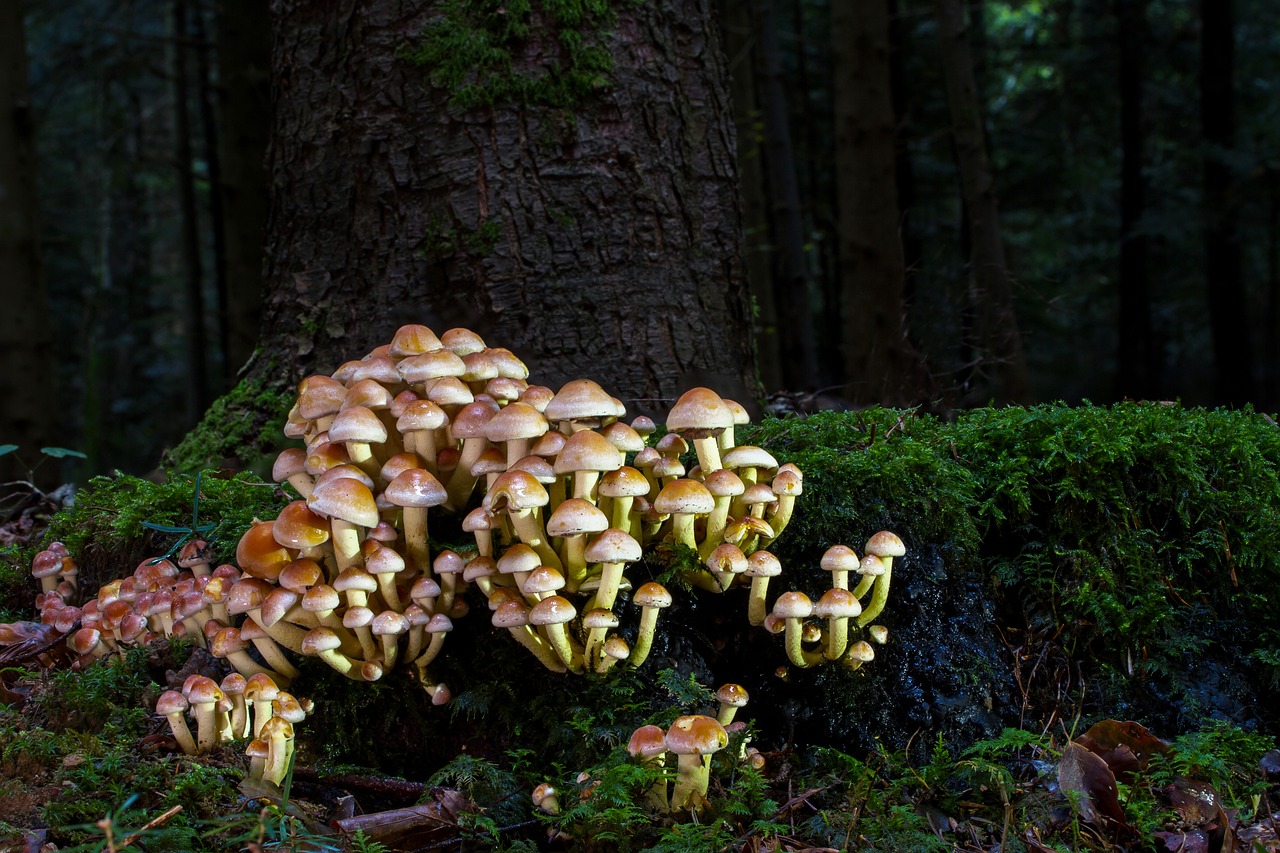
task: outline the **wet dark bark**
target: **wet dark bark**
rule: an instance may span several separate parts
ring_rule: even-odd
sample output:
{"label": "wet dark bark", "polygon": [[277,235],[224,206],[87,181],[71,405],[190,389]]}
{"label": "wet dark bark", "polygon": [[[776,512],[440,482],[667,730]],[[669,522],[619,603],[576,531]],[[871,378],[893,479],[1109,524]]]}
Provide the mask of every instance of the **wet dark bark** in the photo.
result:
{"label": "wet dark bark", "polygon": [[[0,199],[0,283],[5,295],[4,311],[0,311],[0,384],[0,444],[20,444],[22,463],[35,463],[40,445],[58,444],[53,428],[56,401],[49,392],[55,363],[42,278],[33,127],[27,77],[27,59],[21,3],[0,3]],[[25,474],[17,455],[0,457],[0,483]]]}
{"label": "wet dark bark", "polygon": [[1145,181],[1143,175],[1145,132],[1143,124],[1143,86],[1146,0],[1117,0],[1115,8],[1119,29],[1119,80],[1122,155],[1120,212],[1121,217],[1116,395],[1122,398],[1149,399],[1158,395],[1160,364],[1160,354],[1153,336],[1149,287],[1147,274],[1148,240],[1139,227],[1145,206]]}
{"label": "wet dark bark", "polygon": [[1204,192],[1206,284],[1215,369],[1215,403],[1242,404],[1253,399],[1253,363],[1248,306],[1243,281],[1236,183],[1229,162],[1235,144],[1236,122],[1234,102],[1234,0],[1201,0],[1201,120],[1204,151],[1203,178]]}
{"label": "wet dark bark", "polygon": [[1031,390],[1023,345],[1016,316],[1000,226],[992,171],[987,154],[982,107],[977,91],[963,0],[935,0],[935,14],[939,25],[945,81],[961,187],[971,242],[970,301],[974,316],[973,342],[978,351],[978,374],[968,396],[974,402],[1013,402],[1029,400]]}
{"label": "wet dark bark", "polygon": [[[448,105],[449,94],[428,85],[428,70],[403,59],[445,3],[274,0],[273,78],[276,114],[270,164],[272,203],[268,231],[263,350],[252,371],[258,375],[294,378],[364,354],[405,322],[423,322],[438,330],[466,325],[525,359],[535,381],[555,387],[573,377],[592,376],[624,400],[630,410],[661,409],[684,387],[703,383],[745,400],[753,378],[733,148],[734,132],[716,23],[705,0],[666,0],[623,7],[607,41],[615,62],[608,88],[575,105],[574,113],[504,105],[461,112]],[[556,41],[536,29],[514,61],[535,69],[556,55]]]}
{"label": "wet dark bark", "polygon": [[846,397],[855,402],[905,406],[929,400],[930,379],[921,355],[908,337],[902,247],[900,238],[901,216],[896,186],[895,143],[896,118],[892,101],[890,59],[890,19],[887,0],[869,0],[855,10],[851,4],[832,3],[833,74],[839,255],[843,296]]}

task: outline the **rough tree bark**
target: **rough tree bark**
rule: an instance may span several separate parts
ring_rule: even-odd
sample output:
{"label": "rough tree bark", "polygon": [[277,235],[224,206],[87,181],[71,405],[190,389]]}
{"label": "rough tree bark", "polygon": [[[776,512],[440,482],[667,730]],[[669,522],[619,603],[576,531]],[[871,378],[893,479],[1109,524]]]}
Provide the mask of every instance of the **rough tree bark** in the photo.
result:
{"label": "rough tree bark", "polygon": [[839,212],[839,256],[843,295],[846,397],[856,402],[905,406],[926,401],[930,396],[930,378],[921,354],[908,338],[900,212],[896,185],[895,150],[896,118],[891,95],[890,18],[887,0],[871,0],[854,9],[853,4],[833,3],[831,9],[837,196]]}
{"label": "rough tree bark", "polygon": [[[537,382],[555,387],[578,375],[595,378],[635,410],[662,410],[686,386],[706,383],[740,399],[750,399],[753,375],[733,152],[734,132],[719,38],[708,0],[676,0],[620,5],[616,20],[597,33],[614,60],[606,83],[565,110],[503,103],[463,110],[450,104],[451,91],[428,83],[431,71],[404,58],[446,14],[442,1],[273,0],[275,115],[270,163],[271,193],[262,348],[249,376],[295,379],[362,355],[406,322],[469,327],[523,357]],[[562,41],[535,8],[527,37],[510,44],[514,71],[534,75],[564,59]]]}
{"label": "rough tree bark", "polygon": [[1253,363],[1248,304],[1243,281],[1241,248],[1239,242],[1239,204],[1235,178],[1228,162],[1235,144],[1236,122],[1234,102],[1234,0],[1201,0],[1201,118],[1203,151],[1204,231],[1207,293],[1215,372],[1214,394],[1216,403],[1240,405],[1251,401],[1254,388]]}
{"label": "rough tree bark", "polygon": [[[39,446],[59,443],[53,427],[57,401],[49,395],[51,373],[55,365],[52,339],[48,333],[48,319],[41,270],[32,114],[29,100],[22,3],[4,3],[0,5],[0,282],[4,295],[4,310],[0,312],[0,389],[0,444],[16,443],[22,447],[22,463],[35,463]],[[17,456],[0,457],[0,482],[25,474]]]}
{"label": "rough tree bark", "polygon": [[999,221],[993,175],[987,155],[981,103],[977,93],[963,0],[935,0],[935,14],[938,22],[947,95],[962,193],[968,218],[971,243],[971,306],[975,313],[974,344],[980,354],[979,374],[984,378],[968,395],[974,401],[1016,402],[1029,400],[1031,390],[1025,356],[1017,321]]}

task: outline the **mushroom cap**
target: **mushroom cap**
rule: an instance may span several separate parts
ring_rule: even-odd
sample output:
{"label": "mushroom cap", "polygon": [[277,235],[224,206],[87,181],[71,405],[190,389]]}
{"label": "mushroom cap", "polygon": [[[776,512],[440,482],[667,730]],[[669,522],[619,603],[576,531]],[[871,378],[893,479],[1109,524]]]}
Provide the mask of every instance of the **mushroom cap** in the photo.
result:
{"label": "mushroom cap", "polygon": [[317,513],[363,527],[373,527],[378,523],[379,517],[378,509],[371,492],[365,484],[357,480],[346,478],[341,478],[322,485],[318,483],[308,504]]}
{"label": "mushroom cap", "polygon": [[749,565],[747,558],[739,548],[731,543],[725,542],[716,547],[708,556],[705,561],[707,568],[714,572],[728,572],[736,574],[745,573]]}
{"label": "mushroom cap", "polygon": [[601,435],[623,453],[635,453],[645,446],[644,438],[635,429],[620,421],[616,421],[603,427],[599,430]]}
{"label": "mushroom cap", "polygon": [[437,404],[429,400],[416,399],[406,404],[404,410],[397,418],[396,427],[402,433],[417,430],[433,430],[444,426],[448,421],[448,416]]}
{"label": "mushroom cap", "polygon": [[499,573],[496,561],[489,557],[477,556],[469,561],[463,573],[463,580],[469,583],[481,578],[492,577]]}
{"label": "mushroom cap", "polygon": [[413,584],[410,591],[410,598],[414,600],[438,597],[443,592],[438,582],[432,577],[423,576],[416,579]]}
{"label": "mushroom cap", "polygon": [[530,453],[548,459],[552,459],[560,453],[568,439],[564,434],[558,431],[549,431],[535,441],[530,448]]}
{"label": "mushroom cap", "polygon": [[609,629],[619,627],[620,619],[611,610],[603,608],[595,608],[583,614],[582,627],[589,629]]}
{"label": "mushroom cap", "polygon": [[860,574],[874,576],[884,575],[885,569],[883,564],[874,554],[868,553],[863,558],[860,563],[858,570]]}
{"label": "mushroom cap", "polygon": [[527,573],[536,570],[541,564],[541,558],[533,548],[523,543],[517,543],[510,546],[497,561],[497,567],[500,573],[504,574]]}
{"label": "mushroom cap", "polygon": [[343,626],[348,629],[355,629],[369,626],[376,616],[370,608],[362,606],[347,607],[343,613],[342,620]]}
{"label": "mushroom cap", "polygon": [[533,475],[526,471],[510,470],[499,476],[483,498],[482,505],[488,512],[497,512],[509,508],[513,510],[529,509],[544,506],[549,502],[549,496],[546,490]]}
{"label": "mushroom cap", "polygon": [[402,614],[393,610],[384,610],[376,615],[372,621],[371,630],[374,635],[399,635],[408,632],[410,627],[409,620]]}
{"label": "mushroom cap", "polygon": [[670,606],[673,600],[672,596],[666,588],[656,582],[650,581],[640,586],[635,592],[632,599],[634,605],[644,607],[664,608]]}
{"label": "mushroom cap", "polygon": [[466,370],[461,377],[463,381],[468,383],[483,382],[498,376],[498,365],[492,355],[492,350],[487,348],[481,351],[468,353],[462,356]]}
{"label": "mushroom cap", "polygon": [[302,474],[307,464],[307,452],[300,447],[285,447],[275,459],[275,464],[271,466],[271,478],[277,483],[282,483],[295,474]]}
{"label": "mushroom cap", "polygon": [[288,548],[301,550],[319,546],[328,541],[330,537],[330,528],[327,520],[309,508],[305,501],[299,500],[287,504],[276,517],[272,529],[273,537],[277,543]]}
{"label": "mushroom cap", "polygon": [[438,574],[444,575],[451,574],[460,574],[465,570],[466,560],[454,551],[447,549],[438,553],[432,563],[434,571]]}
{"label": "mushroom cap", "polygon": [[715,497],[730,497],[744,494],[745,486],[739,476],[733,471],[727,468],[721,468],[708,474],[704,480],[704,484],[710,493]]}
{"label": "mushroom cap", "polygon": [[496,404],[476,401],[466,405],[455,414],[451,423],[450,430],[454,438],[465,439],[484,438],[488,422],[493,418],[497,411]]}
{"label": "mushroom cap", "polygon": [[585,559],[592,563],[628,563],[638,561],[642,555],[642,546],[633,536],[617,528],[607,528],[589,541],[584,552]]}
{"label": "mushroom cap", "polygon": [[727,745],[728,737],[724,727],[714,718],[704,715],[686,715],[676,719],[666,733],[665,742],[668,749],[676,754],[687,755],[707,755],[718,751]]}
{"label": "mushroom cap", "polygon": [[260,608],[267,595],[273,590],[272,585],[264,580],[256,577],[245,577],[233,584],[227,596],[226,607],[229,614],[236,615]]}
{"label": "mushroom cap", "polygon": [[394,574],[404,570],[406,565],[404,559],[398,552],[391,548],[378,544],[365,551],[365,571],[373,575]]}
{"label": "mushroom cap", "polygon": [[388,501],[401,507],[429,507],[441,505],[448,499],[448,494],[444,486],[427,470],[420,468],[407,468],[394,478],[387,486],[383,494]]}
{"label": "mushroom cap", "polygon": [[357,466],[349,462],[342,462],[328,468],[317,477],[313,488],[323,487],[335,480],[343,478],[354,479],[372,490],[375,484],[373,479]]}
{"label": "mushroom cap", "polygon": [[470,474],[475,478],[486,477],[490,474],[499,474],[507,470],[506,456],[495,447],[486,448],[470,469]]}
{"label": "mushroom cap", "polygon": [[386,427],[372,410],[364,406],[356,405],[342,410],[337,414],[329,428],[329,440],[343,442],[384,443],[388,437]]}
{"label": "mushroom cap", "polygon": [[343,405],[343,410],[358,406],[362,406],[371,410],[377,411],[389,409],[393,401],[393,397],[387,388],[374,378],[362,378],[351,385]]}
{"label": "mushroom cap", "polygon": [[656,725],[648,724],[637,728],[633,733],[627,746],[627,751],[631,756],[643,759],[661,755],[667,751],[664,729]]}
{"label": "mushroom cap", "polygon": [[800,496],[803,492],[803,479],[798,472],[798,469],[787,469],[781,468],[775,473],[770,486],[776,495],[783,496]]}
{"label": "mushroom cap", "polygon": [[254,522],[237,543],[236,561],[242,570],[249,575],[271,581],[276,580],[282,568],[294,559],[294,555],[274,539],[274,521]]}
{"label": "mushroom cap", "polygon": [[249,643],[242,638],[238,629],[233,627],[223,627],[214,635],[209,645],[210,652],[213,656],[225,658],[234,653],[247,650]]}
{"label": "mushroom cap", "polygon": [[337,590],[328,584],[318,583],[309,588],[301,598],[301,607],[308,612],[322,612],[335,610],[341,603],[341,598]]}
{"label": "mushroom cap", "polygon": [[184,713],[189,708],[189,700],[178,690],[167,690],[161,694],[157,701],[156,708],[156,713],[165,716]]}
{"label": "mushroom cap", "polygon": [[338,649],[342,645],[342,641],[339,635],[331,629],[322,626],[310,629],[301,640],[301,649],[304,655],[317,655],[322,652]]}
{"label": "mushroom cap", "polygon": [[582,430],[569,437],[554,462],[554,469],[557,474],[566,474],[578,471],[610,471],[622,467],[624,460],[623,453],[597,432],[590,430]]}
{"label": "mushroom cap", "polygon": [[623,637],[616,635],[612,635],[607,638],[604,643],[602,648],[605,656],[618,661],[627,659],[630,655],[630,646]]}
{"label": "mushroom cap", "polygon": [[520,395],[519,400],[527,403],[545,414],[545,409],[550,400],[555,396],[555,392],[547,386],[537,385],[526,385]]}
{"label": "mushroom cap", "polygon": [[223,699],[224,695],[216,682],[205,676],[198,676],[188,680],[189,687],[186,691],[187,699],[191,705],[210,704],[217,703]]}
{"label": "mushroom cap", "polygon": [[484,350],[487,346],[481,336],[474,331],[464,328],[452,328],[441,334],[440,339],[442,345],[460,356]]}
{"label": "mushroom cap", "polygon": [[676,479],[663,486],[653,503],[654,509],[661,514],[709,514],[715,507],[714,497],[703,483],[690,479]]}
{"label": "mushroom cap", "polygon": [[484,435],[492,442],[503,442],[520,439],[538,438],[549,430],[549,423],[542,413],[528,403],[516,402],[510,403],[504,407],[487,422]]}
{"label": "mushroom cap", "polygon": [[532,625],[561,624],[571,621],[577,614],[576,608],[569,600],[561,596],[553,595],[541,601],[531,609],[529,620]]}
{"label": "mushroom cap", "polygon": [[879,531],[870,538],[866,544],[865,551],[878,557],[900,557],[905,555],[906,551],[905,545],[897,535],[889,531]]}
{"label": "mushroom cap", "polygon": [[866,640],[860,640],[850,646],[847,654],[850,658],[864,663],[869,662],[874,659],[875,655],[874,648]]}
{"label": "mushroom cap", "polygon": [[747,558],[748,566],[744,574],[751,577],[775,577],[781,574],[782,568],[780,560],[768,550],[757,550]]}
{"label": "mushroom cap", "polygon": [[722,455],[722,462],[725,467],[737,469],[746,467],[774,469],[778,467],[777,459],[760,447],[747,445],[740,445],[725,451]]}
{"label": "mushroom cap", "polygon": [[247,678],[244,692],[246,700],[251,702],[262,701],[273,701],[278,697],[279,687],[271,676],[265,673],[257,673]]}
{"label": "mushroom cap", "polygon": [[598,533],[607,529],[609,524],[609,518],[594,504],[582,498],[570,498],[563,501],[546,520],[546,534],[553,537],[562,537],[592,533]]}
{"label": "mushroom cap", "polygon": [[384,346],[376,349],[363,358],[353,367],[348,381],[354,384],[366,380],[372,380],[387,386],[394,386],[400,384],[401,378],[396,368],[396,362],[387,353],[388,347]]}
{"label": "mushroom cap", "polygon": [[820,563],[821,568],[828,571],[857,571],[861,561],[855,552],[847,546],[842,544],[837,544],[827,549],[822,556]]}
{"label": "mushroom cap", "polygon": [[499,628],[518,628],[529,624],[529,616],[530,608],[521,600],[514,598],[502,602],[494,612],[491,621],[493,626]]}
{"label": "mushroom cap", "polygon": [[733,412],[716,392],[704,387],[695,387],[682,394],[668,414],[666,421],[667,428],[673,432],[682,433],[691,433],[695,437],[702,437],[717,434],[734,424]]}
{"label": "mushroom cap", "polygon": [[777,497],[770,485],[763,483],[756,483],[746,488],[742,496],[742,500],[746,505],[776,503]]}
{"label": "mushroom cap", "polygon": [[649,490],[649,482],[642,472],[636,468],[625,465],[606,473],[602,477],[598,487],[599,495],[607,497],[634,497],[647,494]]}
{"label": "mushroom cap", "polygon": [[799,618],[806,618],[812,615],[813,609],[813,603],[804,593],[796,591],[790,591],[782,594],[776,601],[772,612],[777,616],[784,619]]}
{"label": "mushroom cap", "polygon": [[306,420],[314,420],[338,412],[347,394],[346,386],[329,376],[313,375],[305,378],[299,383],[297,405],[299,415]]}
{"label": "mushroom cap", "polygon": [[393,480],[404,471],[422,467],[422,460],[416,453],[407,451],[390,456],[383,464],[379,472],[379,482],[388,483]]}
{"label": "mushroom cap", "polygon": [[474,397],[469,388],[458,377],[447,376],[436,380],[427,393],[427,399],[440,407],[461,407],[474,402]]}
{"label": "mushroom cap", "polygon": [[852,618],[861,614],[862,608],[856,597],[847,589],[832,588],[826,591],[813,608],[813,615],[822,618]]}
{"label": "mushroom cap", "polygon": [[612,397],[594,381],[587,379],[576,379],[565,384],[560,390],[547,404],[543,414],[548,420],[554,422],[595,419],[616,416],[616,407]]}
{"label": "mushroom cap", "polygon": [[443,345],[441,341],[429,327],[419,324],[406,324],[397,329],[389,345],[389,353],[396,358],[403,358],[417,354],[441,349]]}
{"label": "mushroom cap", "polygon": [[342,592],[353,590],[371,593],[377,590],[378,586],[377,579],[369,572],[359,566],[350,566],[338,574],[332,585],[337,591]]}
{"label": "mushroom cap", "polygon": [[739,708],[744,706],[748,703],[749,697],[748,691],[740,685],[735,683],[728,683],[721,686],[717,691],[716,696],[718,701],[723,704]]}
{"label": "mushroom cap", "polygon": [[550,566],[539,566],[529,572],[521,588],[521,592],[527,595],[553,593],[562,588],[566,585],[566,580],[561,572]]}
{"label": "mushroom cap", "polygon": [[523,470],[535,476],[544,486],[554,483],[556,478],[552,464],[546,458],[531,454],[518,459],[511,467],[518,470]]}

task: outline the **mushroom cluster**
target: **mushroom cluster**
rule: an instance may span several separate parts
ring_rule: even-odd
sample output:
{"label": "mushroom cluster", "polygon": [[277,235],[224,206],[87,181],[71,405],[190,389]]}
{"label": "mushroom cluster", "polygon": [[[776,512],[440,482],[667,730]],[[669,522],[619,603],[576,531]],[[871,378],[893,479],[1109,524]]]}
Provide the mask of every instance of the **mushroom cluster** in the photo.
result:
{"label": "mushroom cluster", "polygon": [[[269,675],[259,673],[247,678],[237,672],[231,672],[219,683],[204,675],[194,674],[188,677],[180,690],[166,690],[157,700],[156,713],[168,720],[172,734],[185,754],[191,755],[208,752],[223,743],[247,740],[246,753],[250,759],[249,777],[280,785],[287,772],[294,744],[294,726],[306,719],[310,703],[301,701],[279,687]],[[186,720],[187,713],[195,719],[198,733],[193,737]]]}
{"label": "mushroom cluster", "polygon": [[[603,673],[618,665],[639,667],[650,654],[661,610],[672,604],[672,593],[653,581],[633,588],[626,572],[650,544],[665,540],[697,553],[697,568],[686,573],[690,585],[717,594],[748,586],[748,621],[785,634],[788,657],[797,667],[838,660],[861,662],[867,642],[850,642],[884,607],[892,558],[904,552],[897,537],[882,532],[861,562],[845,545],[830,549],[823,561],[848,567],[833,570],[833,589],[815,606],[795,591],[781,595],[770,612],[767,588],[782,566],[767,548],[786,528],[803,485],[803,473],[760,448],[736,444],[734,428],[748,421],[744,408],[703,387],[682,394],[667,417],[667,433],[654,441],[655,423],[642,416],[624,424],[624,405],[589,379],[569,381],[558,391],[528,383],[528,369],[510,350],[488,347],[476,333],[456,328],[437,336],[425,326],[409,325],[364,357],[302,381],[284,432],[305,444],[280,453],[272,475],[301,495],[274,519],[255,522],[236,545],[235,565],[212,566],[202,542],[189,542],[177,561],[145,561],[130,577],[107,584],[83,610],[76,653],[96,656],[154,633],[188,636],[247,677],[261,672],[286,685],[296,673],[287,653],[313,657],[354,680],[375,681],[396,667],[412,671],[437,705],[449,701],[450,689],[429,675],[454,625],[470,611],[465,591],[473,586],[488,604],[492,621],[552,672]],[[56,610],[58,584],[74,584],[74,562],[51,548],[41,563],[49,608]],[[440,513],[454,514],[475,543],[455,550],[433,546],[429,530]],[[624,619],[636,622],[631,645],[623,638]],[[618,607],[621,592],[630,590],[630,608]],[[850,591],[849,571],[863,575]]]}

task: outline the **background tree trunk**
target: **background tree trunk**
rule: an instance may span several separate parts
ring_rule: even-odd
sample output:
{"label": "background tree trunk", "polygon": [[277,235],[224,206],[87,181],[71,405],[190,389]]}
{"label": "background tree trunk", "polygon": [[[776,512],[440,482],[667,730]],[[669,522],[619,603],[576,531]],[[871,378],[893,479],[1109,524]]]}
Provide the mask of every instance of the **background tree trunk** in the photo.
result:
{"label": "background tree trunk", "polygon": [[[631,410],[662,410],[687,386],[704,383],[747,402],[755,390],[733,153],[734,131],[716,25],[707,0],[667,0],[624,7],[603,39],[614,62],[607,83],[566,110],[504,104],[461,110],[449,105],[450,91],[427,85],[432,70],[402,58],[446,11],[444,1],[315,3],[274,0],[273,80],[277,98],[271,164],[272,203],[268,231],[263,351],[251,374],[297,379],[308,372],[326,371],[388,339],[398,324],[421,321],[438,330],[466,325],[526,360],[533,380],[555,387],[576,376],[592,377],[621,397]],[[562,59],[560,43],[537,10],[528,36],[515,46],[513,66],[532,73]]]}
{"label": "background tree trunk", "polygon": [[1218,403],[1243,404],[1250,401],[1254,387],[1252,352],[1248,305],[1242,277],[1242,258],[1238,234],[1239,212],[1235,178],[1229,162],[1235,145],[1236,126],[1234,80],[1234,0],[1201,0],[1201,121],[1204,150],[1203,168],[1206,278],[1210,328],[1213,342],[1216,394]]}
{"label": "background tree trunk", "polygon": [[1027,401],[1030,396],[1030,384],[1005,256],[994,187],[994,179],[987,155],[982,106],[976,89],[973,61],[968,40],[964,0],[935,0],[946,86],[962,194],[968,218],[971,243],[971,304],[974,311],[974,338],[980,361],[980,386],[969,390],[969,397],[998,402]]}
{"label": "background tree trunk", "polygon": [[194,425],[203,414],[209,402],[203,283],[203,269],[193,171],[192,136],[188,100],[189,94],[187,53],[188,49],[187,0],[173,0],[171,58],[174,118],[174,156],[178,189],[184,302],[183,321],[187,373],[185,387],[186,415],[188,424]]}
{"label": "background tree trunk", "polygon": [[268,200],[265,162],[271,119],[269,80],[270,70],[271,22],[268,4],[260,0],[218,0],[215,41],[218,70],[218,107],[221,180],[214,189],[221,198],[225,238],[227,287],[224,322],[227,332],[227,373],[233,376],[248,362],[257,344],[263,295],[263,251]]}
{"label": "background tree trunk", "polygon": [[855,402],[905,406],[928,400],[931,381],[922,357],[908,337],[900,211],[896,187],[895,148],[896,119],[891,96],[889,12],[886,0],[869,0],[855,8],[851,4],[833,3],[831,14],[834,65],[833,94],[835,124],[836,178],[839,218],[839,262],[843,295],[846,396]]}
{"label": "background tree trunk", "polygon": [[34,464],[40,447],[60,443],[55,434],[54,420],[59,402],[50,390],[54,359],[53,341],[48,332],[47,309],[41,271],[40,236],[31,105],[28,92],[27,63],[22,3],[1,3],[0,8],[0,282],[6,298],[0,318],[0,386],[0,444],[19,444],[21,454],[0,457],[0,483],[25,475],[23,464]]}
{"label": "background tree trunk", "polygon": [[1120,117],[1122,154],[1120,211],[1121,215],[1119,301],[1117,340],[1116,393],[1120,398],[1149,399],[1159,395],[1160,354],[1153,336],[1149,287],[1147,273],[1148,240],[1140,225],[1145,206],[1143,95],[1146,1],[1142,0],[1116,0],[1115,11],[1118,25]]}
{"label": "background tree trunk", "polygon": [[760,64],[758,75],[761,92],[763,146],[766,156],[765,165],[772,211],[773,234],[779,268],[775,278],[775,302],[782,342],[782,376],[785,387],[790,390],[810,390],[826,384],[819,365],[813,316],[811,279],[806,255],[803,216],[791,135],[787,97],[782,78],[781,53],[778,37],[778,17],[773,0],[752,0],[758,38],[756,55]]}
{"label": "background tree trunk", "polygon": [[760,381],[766,393],[784,388],[781,357],[784,350],[775,297],[775,279],[771,257],[770,222],[760,127],[761,121],[756,70],[756,34],[750,0],[721,0],[720,10],[737,136],[737,160],[740,183],[746,271],[753,303],[753,330]]}

